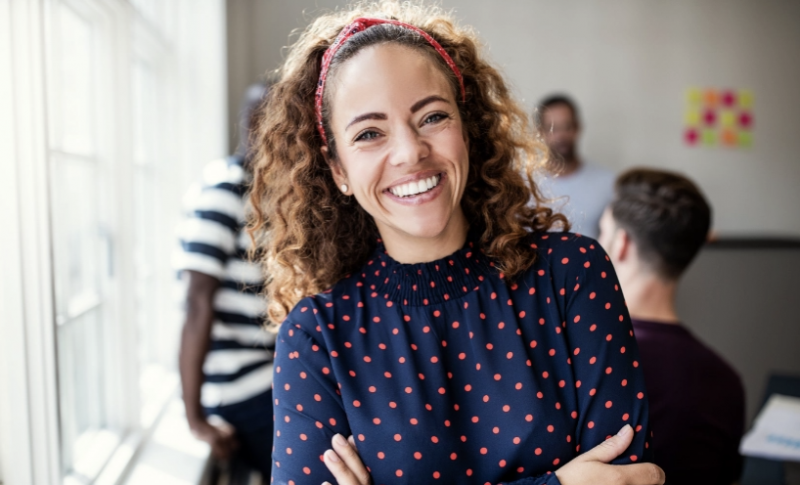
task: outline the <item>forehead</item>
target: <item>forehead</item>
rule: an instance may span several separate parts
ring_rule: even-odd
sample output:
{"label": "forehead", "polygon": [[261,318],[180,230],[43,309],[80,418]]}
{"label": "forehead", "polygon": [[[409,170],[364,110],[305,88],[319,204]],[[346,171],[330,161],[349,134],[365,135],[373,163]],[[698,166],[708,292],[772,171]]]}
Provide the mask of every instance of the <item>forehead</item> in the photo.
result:
{"label": "forehead", "polygon": [[542,115],[542,120],[563,121],[574,121],[574,115],[572,109],[567,105],[562,103],[558,103],[544,109]]}
{"label": "forehead", "polygon": [[426,96],[437,94],[455,103],[453,88],[441,67],[429,54],[410,47],[393,44],[380,44],[364,48],[337,68],[332,79],[328,81],[330,89],[330,99],[334,119],[346,113],[370,111],[383,111],[395,106],[407,103],[411,104]]}

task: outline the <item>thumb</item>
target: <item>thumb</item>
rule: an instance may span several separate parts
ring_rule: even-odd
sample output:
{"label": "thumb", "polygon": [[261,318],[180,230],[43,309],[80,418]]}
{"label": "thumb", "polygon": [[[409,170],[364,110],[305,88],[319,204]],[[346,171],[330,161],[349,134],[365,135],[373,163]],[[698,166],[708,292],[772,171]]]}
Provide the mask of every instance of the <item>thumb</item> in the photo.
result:
{"label": "thumb", "polygon": [[616,435],[606,440],[581,456],[584,461],[599,461],[603,463],[608,463],[623,453],[628,447],[632,441],[634,433],[631,425],[625,425]]}

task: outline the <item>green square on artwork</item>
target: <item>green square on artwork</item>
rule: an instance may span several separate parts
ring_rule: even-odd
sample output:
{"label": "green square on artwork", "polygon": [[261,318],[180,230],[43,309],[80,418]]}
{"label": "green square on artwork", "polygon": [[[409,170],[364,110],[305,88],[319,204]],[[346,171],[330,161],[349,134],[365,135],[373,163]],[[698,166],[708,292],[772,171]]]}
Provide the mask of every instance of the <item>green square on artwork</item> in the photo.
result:
{"label": "green square on artwork", "polygon": [[751,147],[753,142],[753,138],[751,133],[742,131],[738,133],[738,145],[741,147],[747,148]]}
{"label": "green square on artwork", "polygon": [[712,146],[716,144],[717,135],[714,130],[703,130],[701,135],[703,144],[706,145]]}

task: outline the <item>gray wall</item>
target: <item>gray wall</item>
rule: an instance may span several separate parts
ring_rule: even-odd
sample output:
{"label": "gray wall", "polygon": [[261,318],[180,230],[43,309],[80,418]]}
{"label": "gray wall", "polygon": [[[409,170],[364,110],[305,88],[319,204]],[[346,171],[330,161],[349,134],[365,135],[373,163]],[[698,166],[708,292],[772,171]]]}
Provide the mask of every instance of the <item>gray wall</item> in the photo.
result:
{"label": "gray wall", "polygon": [[685,323],[694,333],[726,359],[741,374],[747,394],[748,424],[757,411],[763,397],[767,376],[772,372],[790,373],[800,377],[800,285],[797,280],[800,273],[800,249],[717,249],[709,247],[702,251],[683,279],[678,293],[678,311]]}
{"label": "gray wall", "polygon": [[[586,126],[582,146],[585,157],[615,170],[634,165],[654,165],[686,172],[701,184],[716,208],[715,229],[722,234],[800,234],[800,189],[800,136],[795,135],[800,119],[800,2],[780,0],[676,0],[657,2],[634,0],[584,0],[576,3],[547,0],[441,0],[443,7],[455,9],[456,17],[475,27],[485,44],[490,58],[502,69],[518,95],[529,108],[545,93],[555,90],[571,92],[581,105]],[[303,27],[320,12],[346,3],[340,0],[228,0],[230,107],[234,115],[242,89],[266,71],[278,67],[291,30]],[[682,142],[686,88],[694,86],[753,90],[755,97],[754,145],[752,149],[688,148]]]}
{"label": "gray wall", "polygon": [[[553,90],[571,92],[580,102],[586,127],[581,150],[594,162],[616,169],[637,165],[652,165],[683,171],[699,182],[715,206],[715,229],[722,234],[800,234],[800,137],[795,133],[800,124],[800,2],[777,0],[674,0],[667,2],[643,2],[639,0],[587,0],[579,2],[559,2],[544,0],[442,0],[444,8],[454,8],[457,17],[474,26],[485,43],[489,56],[504,72],[521,100],[531,109],[538,98]],[[748,393],[748,416],[753,416],[769,371],[782,370],[800,374],[800,318],[793,298],[800,288],[793,275],[800,274],[800,251],[719,250],[707,248],[691,268],[680,291],[680,311],[690,328],[740,370]],[[235,125],[240,96],[246,86],[280,65],[292,30],[303,27],[320,12],[345,4],[334,0],[228,0],[229,74],[231,127]],[[749,88],[755,93],[755,145],[750,151],[689,148],[682,144],[684,93],[690,86]]]}

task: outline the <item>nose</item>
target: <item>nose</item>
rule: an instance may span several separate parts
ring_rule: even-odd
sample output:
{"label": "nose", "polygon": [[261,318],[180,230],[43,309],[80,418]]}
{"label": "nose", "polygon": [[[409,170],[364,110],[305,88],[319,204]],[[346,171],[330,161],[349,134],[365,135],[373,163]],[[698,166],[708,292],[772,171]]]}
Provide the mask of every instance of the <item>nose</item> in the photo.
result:
{"label": "nose", "polygon": [[394,132],[392,152],[390,158],[390,163],[395,166],[404,165],[413,165],[427,158],[430,154],[430,147],[429,142],[412,126],[404,125]]}

